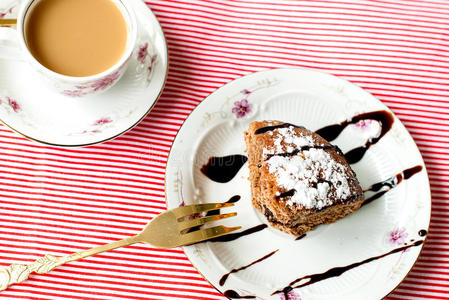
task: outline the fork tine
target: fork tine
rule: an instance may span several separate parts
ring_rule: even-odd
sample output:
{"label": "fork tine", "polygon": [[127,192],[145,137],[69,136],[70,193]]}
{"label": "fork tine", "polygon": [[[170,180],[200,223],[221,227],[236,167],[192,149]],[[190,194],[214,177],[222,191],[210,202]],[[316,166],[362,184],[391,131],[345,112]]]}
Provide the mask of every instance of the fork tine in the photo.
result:
{"label": "fork tine", "polygon": [[189,233],[181,235],[181,241],[182,245],[187,245],[192,244],[213,238],[226,234],[239,229],[243,227],[240,226],[234,227],[217,226],[215,227],[203,229]]}
{"label": "fork tine", "polygon": [[205,224],[206,223],[219,220],[226,218],[232,217],[238,215],[236,214],[238,213],[234,212],[233,213],[223,214],[213,216],[209,216],[201,218],[192,219],[192,220],[183,221],[178,223],[178,227],[180,231],[193,227]]}
{"label": "fork tine", "polygon": [[172,214],[173,212],[177,218],[179,218],[194,214],[196,213],[205,212],[212,210],[233,206],[235,204],[231,203],[208,203],[206,204],[199,204],[183,206],[172,210]]}

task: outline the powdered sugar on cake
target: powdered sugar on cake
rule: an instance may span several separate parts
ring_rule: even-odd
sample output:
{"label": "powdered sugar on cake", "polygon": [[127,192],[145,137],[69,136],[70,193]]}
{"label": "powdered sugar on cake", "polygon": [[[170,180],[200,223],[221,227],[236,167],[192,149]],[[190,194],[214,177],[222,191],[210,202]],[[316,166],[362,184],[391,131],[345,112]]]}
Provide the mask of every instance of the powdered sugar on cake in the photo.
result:
{"label": "powdered sugar on cake", "polygon": [[346,167],[336,162],[324,149],[312,149],[303,151],[299,154],[294,156],[273,156],[266,162],[269,168],[269,172],[275,175],[278,185],[286,191],[295,190],[294,194],[286,200],[286,204],[290,206],[298,204],[310,209],[311,208],[320,209],[333,204],[332,198],[338,200],[345,199],[351,195],[348,181],[345,175],[346,171]]}
{"label": "powdered sugar on cake", "polygon": [[293,126],[290,126],[286,128],[279,128],[274,131],[276,133],[268,132],[274,136],[273,140],[274,144],[272,149],[264,149],[262,154],[266,157],[268,155],[277,154],[287,152],[291,152],[298,148],[306,146],[314,146],[314,141],[311,136],[299,135],[296,132]]}

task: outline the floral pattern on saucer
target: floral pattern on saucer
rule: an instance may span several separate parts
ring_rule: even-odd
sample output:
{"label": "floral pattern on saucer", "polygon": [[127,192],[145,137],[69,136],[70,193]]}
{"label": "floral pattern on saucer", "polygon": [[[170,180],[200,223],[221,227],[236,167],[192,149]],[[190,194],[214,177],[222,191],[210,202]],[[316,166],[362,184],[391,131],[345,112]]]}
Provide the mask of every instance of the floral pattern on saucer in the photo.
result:
{"label": "floral pattern on saucer", "polygon": [[0,10],[0,19],[4,18],[9,15],[12,14],[15,7],[16,6],[12,6],[4,10]]}
{"label": "floral pattern on saucer", "polygon": [[145,42],[141,42],[137,48],[136,54],[136,58],[138,63],[137,68],[137,76],[142,79],[145,84],[149,84],[152,76],[155,65],[157,64],[158,56],[152,49],[151,44],[147,41],[143,41]]}
{"label": "floral pattern on saucer", "polygon": [[[134,127],[152,108],[160,95],[167,77],[168,65],[168,55],[165,37],[157,19],[146,4],[139,0],[128,0],[129,5],[137,12],[137,38],[134,50],[127,62],[129,67],[125,69],[115,69],[106,76],[100,75],[74,84],[72,80],[58,82],[57,89],[52,88],[54,83],[43,75],[32,71],[30,65],[17,60],[3,60],[0,72],[0,97],[2,101],[0,105],[0,120],[13,130],[32,140],[46,144],[62,147],[74,147],[90,145],[110,140]],[[15,18],[20,0],[8,0],[0,3],[0,18]],[[140,46],[148,44],[142,51],[139,60],[137,54]],[[6,96],[14,100],[10,102]]]}
{"label": "floral pattern on saucer", "polygon": [[0,95],[0,115],[5,114],[20,121],[24,126],[31,128],[35,127],[31,121],[30,123],[30,117],[24,110],[21,103],[15,97],[6,95],[12,95],[8,92],[9,93],[2,92]]}
{"label": "floral pattern on saucer", "polygon": [[69,135],[76,135],[95,134],[100,133],[106,128],[111,126],[111,123],[113,123],[113,119],[109,117],[104,117],[95,121],[86,129],[82,131],[77,133],[71,134]]}
{"label": "floral pattern on saucer", "polygon": [[9,112],[19,113],[21,111],[21,107],[17,101],[11,97],[5,96],[4,98],[0,97],[0,106],[1,106],[5,107],[8,111]]}

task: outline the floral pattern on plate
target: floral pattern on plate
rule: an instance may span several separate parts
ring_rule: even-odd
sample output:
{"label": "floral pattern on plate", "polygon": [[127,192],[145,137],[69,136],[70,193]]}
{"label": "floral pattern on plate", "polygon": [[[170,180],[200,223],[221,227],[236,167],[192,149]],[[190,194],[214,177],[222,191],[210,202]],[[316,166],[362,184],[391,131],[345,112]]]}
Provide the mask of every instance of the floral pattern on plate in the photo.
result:
{"label": "floral pattern on plate", "polygon": [[[417,231],[428,228],[430,196],[425,168],[417,175],[403,180],[400,186],[392,191],[379,190],[383,195],[347,218],[330,225],[324,225],[307,233],[306,237],[298,241],[293,237],[284,235],[269,227],[260,231],[250,231],[264,223],[264,216],[256,214],[251,204],[250,184],[247,180],[247,168],[243,168],[230,184],[212,182],[200,171],[210,157],[238,154],[244,154],[243,133],[250,121],[280,119],[316,130],[342,121],[357,115],[357,111],[369,112],[387,109],[384,105],[367,93],[348,82],[324,73],[302,69],[279,69],[256,73],[238,79],[212,93],[189,116],[177,135],[168,159],[166,181],[166,196],[169,209],[184,204],[215,202],[222,202],[237,194],[242,198],[231,208],[223,209],[222,213],[239,212],[235,219],[220,220],[220,226],[244,226],[232,238],[185,247],[184,251],[195,266],[215,287],[220,286],[220,278],[231,270],[240,268],[268,253],[267,246],[274,242],[279,251],[273,258],[249,267],[228,277],[221,290],[226,296],[235,291],[238,296],[255,299],[314,299],[362,299],[368,289],[372,299],[380,299],[390,292],[406,275],[416,259],[424,239]],[[397,129],[408,142],[411,138],[395,116],[395,126],[379,143],[368,151],[363,160],[353,165],[363,189],[381,183],[408,168],[424,164],[415,145],[404,154],[403,144],[397,144],[390,134]],[[380,126],[378,121],[367,121],[348,126],[344,133],[335,141],[345,152],[366,143],[372,137],[378,135]],[[346,111],[346,104],[353,99],[360,99],[364,102],[364,106],[353,106],[350,113]],[[413,210],[419,198],[425,198],[424,207],[419,210]],[[391,279],[387,286],[384,280]]]}
{"label": "floral pattern on plate", "polygon": [[288,295],[280,294],[280,300],[301,300],[301,298],[299,294],[293,290],[289,292],[286,294]]}
{"label": "floral pattern on plate", "polygon": [[234,102],[234,106],[232,109],[232,113],[234,113],[237,118],[243,118],[248,114],[250,114],[252,109],[252,105],[249,103],[247,99],[242,99],[242,100]]}
{"label": "floral pattern on plate", "polygon": [[403,245],[406,240],[407,236],[408,238],[408,233],[406,232],[406,228],[402,227],[400,228],[396,228],[389,233],[389,240],[388,238],[389,243],[395,246],[399,246]]}
{"label": "floral pattern on plate", "polygon": [[226,103],[225,101],[218,111],[208,112],[203,115],[202,126],[200,127],[206,127],[209,123],[214,121],[218,119],[227,119],[231,114],[237,119],[245,119],[250,117],[255,114],[256,110],[256,106],[251,103],[249,99],[251,95],[254,95],[257,91],[269,88],[275,86],[280,83],[275,79],[269,79],[267,78],[258,82],[254,85],[247,88],[242,89],[236,94],[228,97]]}

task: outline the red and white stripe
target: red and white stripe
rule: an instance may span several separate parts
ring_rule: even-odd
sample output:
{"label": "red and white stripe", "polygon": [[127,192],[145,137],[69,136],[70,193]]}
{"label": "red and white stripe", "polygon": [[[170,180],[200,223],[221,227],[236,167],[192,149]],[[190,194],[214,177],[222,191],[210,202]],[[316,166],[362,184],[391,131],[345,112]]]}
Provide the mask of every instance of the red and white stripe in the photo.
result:
{"label": "red and white stripe", "polygon": [[[305,1],[251,0],[156,0],[147,3],[161,23],[167,38],[170,60],[169,77],[162,97],[150,115],[134,129],[123,136],[101,145],[78,149],[61,149],[35,145],[0,125],[0,265],[28,263],[47,253],[62,255],[110,242],[137,233],[147,221],[165,209],[164,194],[164,172],[169,149],[179,127],[193,108],[218,87],[242,75],[268,68],[291,67],[308,67],[331,73],[356,83],[388,105],[404,123],[415,139],[424,157],[431,181],[433,208],[430,232],[421,257],[407,278],[387,299],[449,299],[449,0],[378,0],[360,1],[338,0]],[[58,268],[47,275],[32,276],[31,280],[0,293],[0,298],[75,299],[225,299],[197,273],[180,249],[159,250],[143,245],[135,245],[99,255]]]}

